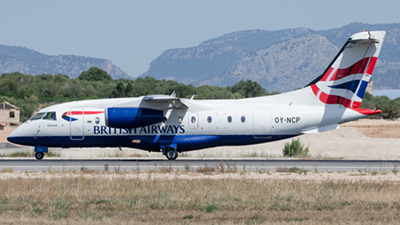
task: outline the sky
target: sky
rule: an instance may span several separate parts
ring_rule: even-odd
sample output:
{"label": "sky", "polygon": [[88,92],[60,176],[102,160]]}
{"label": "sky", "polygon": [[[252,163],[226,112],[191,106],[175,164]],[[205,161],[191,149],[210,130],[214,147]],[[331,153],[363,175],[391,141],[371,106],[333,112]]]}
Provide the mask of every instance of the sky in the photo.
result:
{"label": "sky", "polygon": [[66,1],[52,0],[15,0],[0,2],[0,44],[26,47],[48,55],[70,54],[82,56],[108,59],[134,78],[149,70],[151,61],[161,55],[164,50],[175,48],[183,48],[197,46],[202,42],[228,33],[250,29],[275,30],[303,27],[316,30],[323,30],[341,27],[352,22],[361,22],[373,24],[386,23],[400,23],[399,11],[400,1],[377,0],[338,0],[334,1],[316,0],[282,0],[278,1],[260,0],[249,0],[245,1],[231,0],[149,0],[145,1],[127,0],[110,1],[96,0],[70,0]]}

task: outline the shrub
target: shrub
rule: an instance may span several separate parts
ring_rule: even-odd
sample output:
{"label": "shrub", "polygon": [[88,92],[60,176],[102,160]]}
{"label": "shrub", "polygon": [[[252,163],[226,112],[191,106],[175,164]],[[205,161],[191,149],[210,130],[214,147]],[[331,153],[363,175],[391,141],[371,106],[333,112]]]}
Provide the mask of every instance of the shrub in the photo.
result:
{"label": "shrub", "polygon": [[295,157],[307,157],[308,155],[309,149],[308,147],[304,148],[304,145],[302,145],[299,139],[295,140],[296,139],[292,139],[291,143],[289,142],[285,143],[284,147],[282,151],[282,152],[284,156]]}
{"label": "shrub", "polygon": [[198,167],[196,170],[196,172],[205,174],[209,174],[213,172],[215,172],[216,168],[215,167],[211,167],[206,164],[205,165],[204,167]]}
{"label": "shrub", "polygon": [[207,211],[205,212],[210,213],[215,210],[218,210],[219,208],[218,206],[213,204],[210,204],[208,205],[204,207],[203,206],[204,211]]}
{"label": "shrub", "polygon": [[182,218],[185,219],[192,219],[195,217],[191,214],[187,214],[189,215],[186,215]]}

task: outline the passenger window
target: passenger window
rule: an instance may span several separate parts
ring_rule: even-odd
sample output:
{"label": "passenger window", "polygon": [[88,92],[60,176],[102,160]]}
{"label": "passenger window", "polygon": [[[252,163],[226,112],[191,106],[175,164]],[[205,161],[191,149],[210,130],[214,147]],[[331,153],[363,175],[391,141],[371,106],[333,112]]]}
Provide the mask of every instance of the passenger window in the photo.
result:
{"label": "passenger window", "polygon": [[43,112],[41,112],[36,114],[29,120],[38,120],[42,118],[45,113]]}
{"label": "passenger window", "polygon": [[210,116],[208,116],[207,121],[209,123],[213,122],[212,121],[212,117]]}
{"label": "passenger window", "polygon": [[194,123],[196,122],[196,118],[193,116],[192,115],[191,122]]}
{"label": "passenger window", "polygon": [[244,123],[246,119],[245,116],[242,116],[241,118],[241,122]]}
{"label": "passenger window", "polygon": [[48,112],[43,118],[43,119],[50,120],[56,120],[56,112]]}
{"label": "passenger window", "polygon": [[232,121],[232,117],[230,116],[229,115],[227,119],[230,124]]}

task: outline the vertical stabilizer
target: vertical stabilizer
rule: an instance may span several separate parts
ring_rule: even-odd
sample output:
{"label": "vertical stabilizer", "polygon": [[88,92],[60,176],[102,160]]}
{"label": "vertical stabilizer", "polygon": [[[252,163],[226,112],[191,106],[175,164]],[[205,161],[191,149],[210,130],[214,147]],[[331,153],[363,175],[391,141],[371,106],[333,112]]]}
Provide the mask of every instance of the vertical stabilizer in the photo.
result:
{"label": "vertical stabilizer", "polygon": [[357,109],[359,108],[379,55],[386,32],[384,31],[376,31],[370,32],[367,31],[353,34],[348,40],[334,59],[322,75],[308,85],[311,89],[316,98],[312,105],[316,105],[327,104],[332,105],[337,104],[343,107]]}

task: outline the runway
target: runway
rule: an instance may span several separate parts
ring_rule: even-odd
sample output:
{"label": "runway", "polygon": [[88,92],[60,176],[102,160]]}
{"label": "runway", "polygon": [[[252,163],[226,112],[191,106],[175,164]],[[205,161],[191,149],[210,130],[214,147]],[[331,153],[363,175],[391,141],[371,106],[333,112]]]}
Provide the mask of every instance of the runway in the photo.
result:
{"label": "runway", "polygon": [[195,170],[200,167],[216,167],[222,164],[226,170],[228,167],[239,171],[245,171],[254,172],[261,171],[274,172],[283,168],[290,168],[295,167],[315,172],[329,172],[344,171],[351,172],[364,171],[368,172],[377,171],[391,171],[400,165],[400,160],[306,160],[268,160],[232,159],[179,159],[175,161],[170,161],[163,159],[70,159],[52,159],[46,158],[42,160],[14,158],[9,158],[5,159],[0,159],[0,171],[6,168],[9,168],[16,172],[21,172],[25,171],[32,172],[38,172],[54,170],[59,171],[66,171],[70,170],[81,171],[86,169],[104,171],[107,167],[109,172],[127,172],[140,170],[141,171],[155,171],[161,169],[169,168],[175,171]]}

